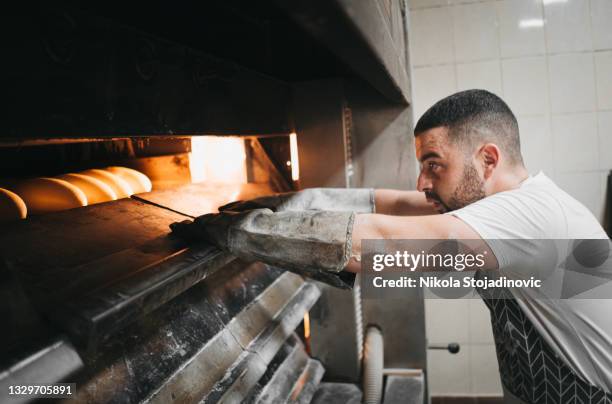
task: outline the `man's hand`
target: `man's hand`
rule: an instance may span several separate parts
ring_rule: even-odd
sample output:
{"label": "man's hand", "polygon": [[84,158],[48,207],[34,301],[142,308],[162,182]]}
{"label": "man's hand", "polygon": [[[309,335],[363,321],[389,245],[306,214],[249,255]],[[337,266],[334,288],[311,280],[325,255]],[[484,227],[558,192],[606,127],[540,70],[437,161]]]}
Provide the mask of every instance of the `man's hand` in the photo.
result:
{"label": "man's hand", "polygon": [[251,211],[239,212],[224,211],[218,214],[210,214],[199,217],[195,220],[174,223],[170,226],[173,233],[190,240],[204,240],[246,261],[259,261],[304,275],[340,288],[352,288],[355,278],[354,274],[342,272],[349,260],[351,248],[351,234],[355,214],[351,212],[307,211],[295,212],[290,211],[274,213],[269,209],[256,209]]}
{"label": "man's hand", "polygon": [[185,221],[171,223],[169,226],[172,232],[172,234],[182,239],[192,241],[203,239],[203,235],[200,235],[198,231],[198,227],[194,225],[194,221],[190,220],[183,220]]}
{"label": "man's hand", "polygon": [[350,256],[350,241],[355,213],[349,212],[312,211],[274,213],[268,209],[256,209],[244,212],[224,212],[201,216],[192,222],[184,222],[171,224],[172,232],[191,240],[204,240],[247,261],[259,261],[288,269],[339,272],[345,267]]}
{"label": "man's hand", "polygon": [[172,233],[184,239],[192,241],[206,241],[226,251],[230,251],[230,231],[238,229],[245,226],[251,220],[258,215],[272,213],[269,209],[259,209],[242,212],[235,212],[229,211],[216,214],[208,214],[200,216],[193,221],[174,222],[170,226]]}

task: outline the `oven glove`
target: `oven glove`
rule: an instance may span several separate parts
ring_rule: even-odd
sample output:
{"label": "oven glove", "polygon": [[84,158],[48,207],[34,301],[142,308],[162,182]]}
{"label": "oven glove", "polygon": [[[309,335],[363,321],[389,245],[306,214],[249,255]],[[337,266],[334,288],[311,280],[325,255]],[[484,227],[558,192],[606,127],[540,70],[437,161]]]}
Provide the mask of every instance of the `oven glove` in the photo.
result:
{"label": "oven glove", "polygon": [[350,274],[340,274],[348,263],[351,253],[351,243],[355,212],[307,211],[296,212],[290,211],[275,213],[268,209],[257,209],[252,211],[238,212],[227,211],[216,214],[209,214],[198,217],[193,222],[189,221],[174,223],[170,226],[173,232],[181,237],[196,240],[205,240],[241,259],[249,261],[260,261],[270,265],[294,271],[340,287],[350,288],[355,277]]}
{"label": "oven glove", "polygon": [[310,188],[299,191],[283,193],[261,197],[249,200],[233,202],[220,207],[218,211],[242,211],[263,208],[267,208],[277,212],[288,211],[318,210],[337,211],[343,211],[361,213],[375,213],[375,202],[374,189],[366,188]]}

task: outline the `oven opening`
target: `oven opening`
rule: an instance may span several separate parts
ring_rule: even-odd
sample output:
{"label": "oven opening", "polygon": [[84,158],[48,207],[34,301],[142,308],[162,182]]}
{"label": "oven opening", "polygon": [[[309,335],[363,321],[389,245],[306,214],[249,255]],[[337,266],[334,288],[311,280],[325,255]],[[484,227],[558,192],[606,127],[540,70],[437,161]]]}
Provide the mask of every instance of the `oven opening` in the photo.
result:
{"label": "oven opening", "polygon": [[[299,180],[299,164],[297,160],[297,142],[295,134],[268,136],[202,136],[117,138],[109,139],[67,139],[33,140],[16,144],[6,143],[0,146],[0,198],[4,199],[0,205],[0,220],[5,222],[29,217],[104,203],[131,197],[146,202],[172,205],[172,209],[180,211],[188,216],[216,212],[218,206],[234,201],[271,193],[288,191],[296,188]],[[193,207],[194,198],[183,198],[184,194],[197,188],[200,196]]]}

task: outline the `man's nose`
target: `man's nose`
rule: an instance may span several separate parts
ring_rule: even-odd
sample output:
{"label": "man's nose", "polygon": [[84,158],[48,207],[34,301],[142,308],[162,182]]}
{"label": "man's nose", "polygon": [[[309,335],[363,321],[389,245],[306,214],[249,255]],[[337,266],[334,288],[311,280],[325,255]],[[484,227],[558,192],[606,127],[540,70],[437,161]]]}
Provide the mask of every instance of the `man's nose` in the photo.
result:
{"label": "man's nose", "polygon": [[428,191],[432,189],[432,184],[429,178],[422,172],[421,172],[418,177],[417,182],[417,190],[421,192],[423,192]]}

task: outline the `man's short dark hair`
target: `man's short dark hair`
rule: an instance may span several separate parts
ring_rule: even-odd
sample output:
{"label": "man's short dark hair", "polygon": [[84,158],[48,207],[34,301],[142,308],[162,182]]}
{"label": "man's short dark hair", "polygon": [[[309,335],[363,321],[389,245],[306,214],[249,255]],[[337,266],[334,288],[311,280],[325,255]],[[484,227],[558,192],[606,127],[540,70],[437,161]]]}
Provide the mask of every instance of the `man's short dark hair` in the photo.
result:
{"label": "man's short dark hair", "polygon": [[473,89],[455,93],[439,101],[426,111],[419,120],[414,130],[415,136],[434,128],[441,127],[448,128],[449,139],[464,146],[469,146],[470,152],[475,145],[484,142],[496,143],[512,164],[523,164],[520,148],[519,130],[516,118],[506,103],[499,97],[489,91]]}

